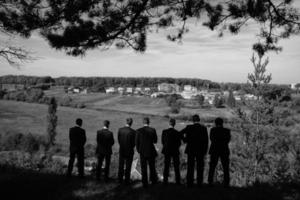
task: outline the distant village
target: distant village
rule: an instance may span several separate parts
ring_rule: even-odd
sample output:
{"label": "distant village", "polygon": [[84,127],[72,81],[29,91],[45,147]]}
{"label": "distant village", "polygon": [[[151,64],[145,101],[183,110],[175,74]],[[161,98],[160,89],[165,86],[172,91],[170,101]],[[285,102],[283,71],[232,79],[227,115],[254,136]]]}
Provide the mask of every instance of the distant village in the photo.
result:
{"label": "distant village", "polygon": [[[205,98],[203,99],[210,104],[213,104],[214,99],[216,95],[220,95],[226,97],[229,95],[229,91],[212,91],[205,89],[199,89],[191,85],[185,85],[182,87],[176,84],[162,83],[158,84],[157,88],[141,87],[134,87],[136,88],[130,87],[110,87],[106,88],[105,92],[108,94],[112,94],[133,95],[141,95],[148,96],[152,98],[158,98],[173,94],[175,94],[179,95],[184,99],[191,100],[196,98],[197,96],[201,95]],[[233,91],[234,96],[237,101],[239,101],[243,98],[247,99],[245,100],[250,100],[255,98],[255,96],[251,94],[242,94],[241,92],[237,91]]]}
{"label": "distant village", "polygon": [[[183,99],[190,100],[196,99],[200,95],[204,96],[204,101],[210,104],[213,104],[214,99],[217,94],[226,98],[229,94],[229,90],[223,91],[221,89],[217,90],[212,90],[200,88],[190,85],[179,86],[178,84],[164,83],[159,83],[156,88],[151,87],[109,87],[103,88],[103,92],[107,94],[116,94],[132,96],[146,96],[152,98],[159,98],[173,94],[180,95]],[[22,84],[0,84],[0,89],[9,92],[27,89],[34,88],[40,88],[44,90],[55,88],[64,88],[64,91],[69,94],[83,94],[94,93],[88,88],[72,86],[67,87],[65,86],[56,86],[52,84],[46,84],[38,85],[27,87]],[[239,101],[243,99],[248,100],[254,100],[256,97],[252,94],[247,94],[242,91],[232,91],[236,101]],[[291,84],[290,86],[292,90],[298,90],[297,84]]]}

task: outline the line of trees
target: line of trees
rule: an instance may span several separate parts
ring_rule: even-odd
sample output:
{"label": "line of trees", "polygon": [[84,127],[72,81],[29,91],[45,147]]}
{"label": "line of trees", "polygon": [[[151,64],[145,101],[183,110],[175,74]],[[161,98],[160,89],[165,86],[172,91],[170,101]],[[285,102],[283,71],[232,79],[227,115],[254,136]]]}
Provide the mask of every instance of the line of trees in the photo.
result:
{"label": "line of trees", "polygon": [[121,86],[135,87],[139,86],[144,87],[156,87],[160,83],[168,83],[177,84],[181,86],[186,85],[192,85],[197,87],[201,87],[211,89],[211,88],[215,89],[219,89],[220,85],[218,83],[207,80],[195,78],[181,78],[159,77],[65,77],[53,78],[49,76],[44,77],[30,76],[20,76],[9,75],[0,77],[0,84],[22,84],[26,85],[47,84],[52,83],[56,85],[67,86],[95,87]]}

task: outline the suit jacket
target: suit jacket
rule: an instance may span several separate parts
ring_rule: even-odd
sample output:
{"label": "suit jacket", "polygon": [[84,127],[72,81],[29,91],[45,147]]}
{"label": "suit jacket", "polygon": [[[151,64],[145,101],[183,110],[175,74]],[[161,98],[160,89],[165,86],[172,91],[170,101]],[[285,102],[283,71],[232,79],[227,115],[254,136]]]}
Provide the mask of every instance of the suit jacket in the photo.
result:
{"label": "suit jacket", "polygon": [[70,148],[70,152],[72,153],[78,151],[82,151],[84,150],[84,146],[86,142],[86,135],[85,130],[80,127],[76,126],[71,128],[70,127],[69,132]]}
{"label": "suit jacket", "polygon": [[113,133],[107,129],[97,130],[97,145],[96,154],[99,155],[99,154],[106,155],[111,155],[112,153],[112,147],[114,143]]}
{"label": "suit jacket", "polygon": [[207,152],[208,146],[208,135],[207,128],[204,126],[198,123],[194,123],[196,124],[186,126],[181,132],[183,135],[183,140],[186,144],[186,146],[185,153],[188,154],[197,156],[200,155],[204,156]]}
{"label": "suit jacket", "polygon": [[124,128],[120,128],[118,132],[118,140],[120,148],[119,149],[119,154],[123,156],[133,156],[134,152],[135,142],[136,131],[130,127],[122,127]]}
{"label": "suit jacket", "polygon": [[173,128],[171,128],[163,130],[162,135],[162,139],[161,139],[163,147],[162,152],[165,155],[177,155],[179,154],[179,150],[181,143],[181,135],[177,130]]}
{"label": "suit jacket", "polygon": [[136,141],[136,146],[138,153],[140,153],[141,156],[148,158],[156,157],[157,155],[157,153],[154,144],[157,143],[157,137],[156,130],[153,128],[146,126],[143,127],[137,130]]}
{"label": "suit jacket", "polygon": [[229,129],[221,127],[213,127],[210,132],[210,139],[211,143],[209,153],[210,154],[229,155],[230,153],[228,145],[230,141],[231,137],[231,134]]}

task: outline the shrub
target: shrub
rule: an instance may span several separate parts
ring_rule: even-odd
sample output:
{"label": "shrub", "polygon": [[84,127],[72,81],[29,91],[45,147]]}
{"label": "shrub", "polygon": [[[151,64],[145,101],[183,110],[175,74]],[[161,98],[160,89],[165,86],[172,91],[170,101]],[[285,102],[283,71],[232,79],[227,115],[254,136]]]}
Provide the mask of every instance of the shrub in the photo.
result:
{"label": "shrub", "polygon": [[182,106],[182,103],[179,101],[175,101],[177,102],[173,102],[170,106],[171,110],[171,113],[178,114],[179,113]]}
{"label": "shrub", "polygon": [[225,103],[224,97],[220,96],[221,95],[216,94],[214,98],[214,99],[213,103],[216,108],[220,108],[224,107],[224,103]]}
{"label": "shrub", "polygon": [[62,106],[71,106],[71,105],[73,101],[71,97],[70,96],[67,96],[63,97],[63,99],[58,103]]}
{"label": "shrub", "polygon": [[12,132],[8,132],[5,134],[1,135],[0,148],[0,150],[5,151],[14,150],[18,150],[30,153],[33,153],[39,151],[40,149],[44,144],[44,139],[42,136],[34,135],[30,133],[25,135],[21,133]]}
{"label": "shrub", "polygon": [[87,106],[82,102],[78,102],[80,103],[77,103],[75,107],[77,108],[81,108],[79,109],[84,108]]}
{"label": "shrub", "polygon": [[6,93],[5,91],[1,90],[0,91],[0,99],[3,99]]}

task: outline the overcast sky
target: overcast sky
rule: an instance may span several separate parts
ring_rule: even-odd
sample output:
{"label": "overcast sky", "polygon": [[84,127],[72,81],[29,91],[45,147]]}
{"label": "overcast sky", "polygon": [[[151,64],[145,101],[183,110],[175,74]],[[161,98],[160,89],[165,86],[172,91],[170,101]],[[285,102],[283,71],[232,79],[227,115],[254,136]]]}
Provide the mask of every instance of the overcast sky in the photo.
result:
{"label": "overcast sky", "polygon": [[[250,60],[252,53],[252,44],[258,41],[256,35],[259,31],[256,27],[251,25],[244,27],[239,35],[225,34],[223,38],[218,38],[218,33],[209,30],[205,27],[201,26],[201,22],[190,22],[188,26],[190,30],[184,37],[182,44],[175,43],[171,42],[166,39],[167,31],[161,30],[157,33],[152,33],[148,34],[148,47],[146,52],[142,54],[129,49],[118,50],[113,47],[105,51],[98,50],[88,51],[84,58],[67,56],[63,51],[57,51],[50,48],[46,41],[45,41],[36,34],[26,41],[15,37],[14,42],[34,52],[39,59],[33,62],[22,65],[19,69],[8,65],[5,60],[0,59],[0,75],[5,75],[9,74],[18,75],[33,75],[42,76],[49,75],[53,77],[66,76],[115,76],[138,77],[142,76],[161,77],[182,77],[207,79],[219,82],[246,82],[247,78],[247,74],[253,70]],[[272,73],[272,83],[296,83],[300,82],[300,36],[295,36],[285,40],[281,40],[280,44],[283,48],[282,52],[278,54],[274,53],[269,53],[270,62],[267,68],[268,72]],[[0,40],[5,39],[0,34]]]}

